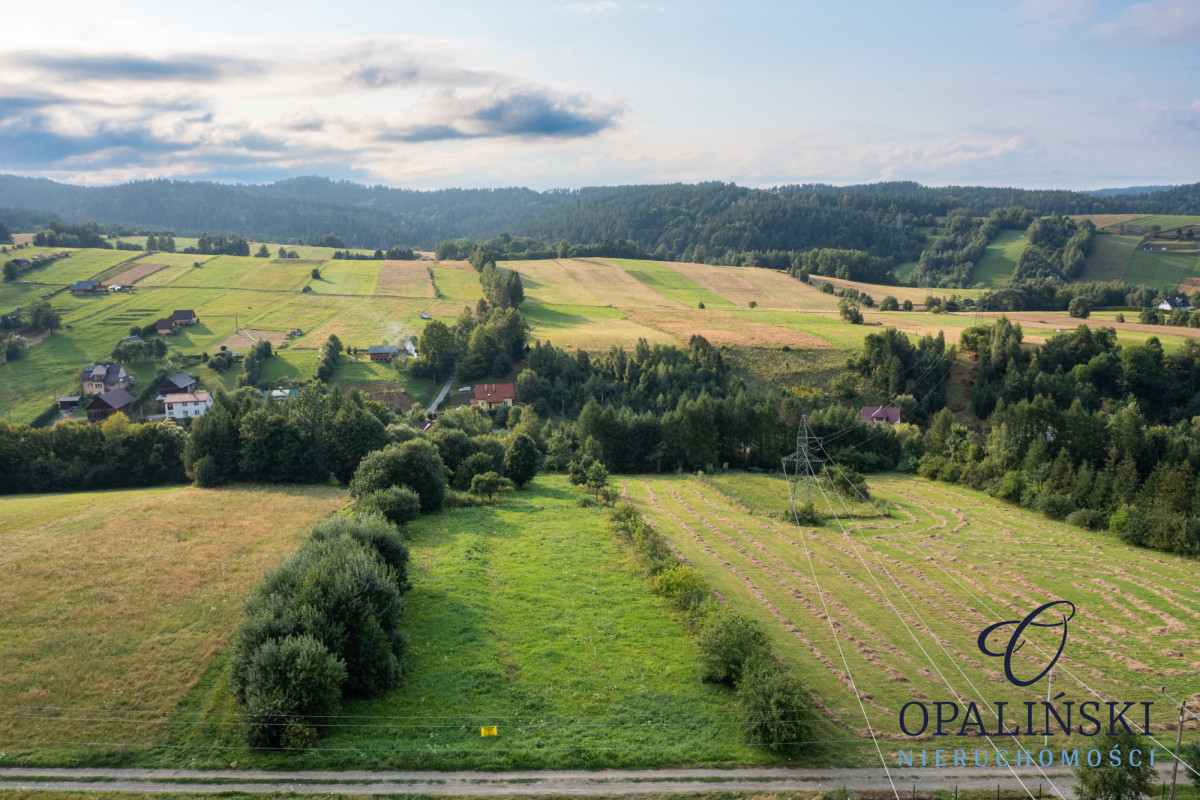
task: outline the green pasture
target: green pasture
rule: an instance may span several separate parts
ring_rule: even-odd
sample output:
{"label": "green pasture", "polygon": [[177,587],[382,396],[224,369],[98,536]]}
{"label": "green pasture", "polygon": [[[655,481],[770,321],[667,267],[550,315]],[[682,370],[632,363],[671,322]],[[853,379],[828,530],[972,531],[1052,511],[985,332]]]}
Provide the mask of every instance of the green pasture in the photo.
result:
{"label": "green pasture", "polygon": [[609,259],[655,292],[681,303],[688,308],[696,308],[701,301],[709,308],[733,310],[737,307],[734,303],[700,286],[669,265],[656,262],[628,259]]}
{"label": "green pasture", "polygon": [[850,350],[859,348],[866,335],[880,329],[869,325],[849,325],[834,314],[829,316],[799,312],[739,309],[732,312],[737,316],[744,319],[810,334],[836,347]]}
{"label": "green pasture", "polygon": [[479,276],[473,269],[450,266],[444,266],[438,262],[429,262],[432,273],[437,296],[449,300],[472,304],[482,297],[482,292],[479,282]]}
{"label": "green pasture", "polygon": [[143,254],[137,252],[94,249],[38,248],[28,248],[5,256],[2,260],[6,261],[12,258],[29,258],[35,254],[67,251],[72,254],[44,266],[36,267],[20,275],[20,279],[55,285],[66,285],[82,280],[94,278],[115,265],[134,259]]}
{"label": "green pasture", "polygon": [[[190,747],[198,764],[223,764],[234,758],[243,766],[361,766],[434,769],[586,768],[705,764],[777,763],[779,759],[740,742],[729,689],[702,684],[697,677],[696,649],[682,627],[653,594],[607,526],[604,509],[578,509],[579,492],[560,476],[541,476],[528,491],[516,492],[495,506],[449,510],[416,520],[406,528],[412,582],[402,626],[409,640],[404,684],[378,700],[345,702],[343,719],[313,751],[295,755],[246,752],[238,728],[218,725],[232,709],[222,675],[213,669],[184,706],[209,724],[180,726],[168,743]],[[497,737],[480,738],[480,726],[497,725]],[[213,744],[234,749],[206,752]],[[354,723],[370,716],[372,725]]]}
{"label": "green pasture", "polygon": [[1102,234],[1094,237],[1092,250],[1078,279],[1082,282],[1123,280],[1134,253],[1141,241],[1141,237],[1112,234]]}
{"label": "green pasture", "polygon": [[1124,224],[1148,227],[1158,225],[1164,230],[1193,225],[1200,225],[1200,216],[1192,215],[1148,215],[1131,220]]}
{"label": "green pasture", "polygon": [[983,256],[972,270],[968,280],[972,285],[982,283],[989,287],[1001,286],[1010,279],[1028,242],[1023,231],[1015,230],[1001,230],[989,244]]}
{"label": "green pasture", "polygon": [[1154,287],[1165,288],[1170,291],[1177,289],[1181,283],[1196,267],[1200,259],[1193,253],[1147,252],[1139,248],[1134,250],[1123,278],[1127,283],[1144,284]]}
{"label": "green pasture", "polygon": [[319,265],[321,279],[309,279],[307,284],[312,292],[320,294],[370,295],[375,293],[381,265],[381,261],[330,260]]}

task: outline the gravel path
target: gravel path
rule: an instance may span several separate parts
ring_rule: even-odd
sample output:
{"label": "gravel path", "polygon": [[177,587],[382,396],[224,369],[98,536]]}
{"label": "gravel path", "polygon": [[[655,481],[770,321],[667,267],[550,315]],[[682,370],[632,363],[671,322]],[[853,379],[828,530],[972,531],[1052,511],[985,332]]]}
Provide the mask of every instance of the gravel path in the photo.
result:
{"label": "gravel path", "polygon": [[[211,770],[27,768],[0,768],[0,789],[180,793],[232,792],[366,795],[371,794],[490,795],[623,795],[662,792],[829,790],[844,786],[853,791],[891,789],[881,768],[769,769],[685,769],[574,771],[454,772],[316,771],[283,772],[254,770]],[[1009,769],[993,767],[963,769],[897,768],[890,772],[901,800],[915,791],[966,789],[989,789],[998,786],[1007,792],[1021,791],[1021,785]],[[1050,784],[1036,769],[1020,768],[1016,771],[1032,796],[1054,797]],[[1070,799],[1073,782],[1069,768],[1045,768],[1050,780]],[[1169,780],[1170,765],[1158,765],[1161,780]]]}

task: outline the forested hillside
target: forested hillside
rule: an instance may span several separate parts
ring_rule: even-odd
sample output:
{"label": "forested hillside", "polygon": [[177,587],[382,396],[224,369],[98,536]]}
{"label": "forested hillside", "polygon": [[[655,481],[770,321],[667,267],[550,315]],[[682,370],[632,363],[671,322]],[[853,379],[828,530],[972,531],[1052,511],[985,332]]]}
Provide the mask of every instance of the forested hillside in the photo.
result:
{"label": "forested hillside", "polygon": [[719,259],[727,252],[800,251],[817,248],[858,250],[897,262],[908,260],[925,239],[916,227],[959,208],[975,216],[1019,205],[1037,214],[1118,213],[1177,214],[1200,213],[1200,184],[1147,193],[1104,196],[1077,192],[976,187],[925,187],[908,181],[841,187],[813,183],[759,190],[720,183],[647,185],[539,191],[521,188],[418,191],[307,177],[260,185],[158,180],[102,187],[84,187],[10,175],[0,179],[0,219],[15,231],[56,219],[66,223],[94,222],[189,235],[232,232],[253,239],[296,243],[334,233],[351,247],[386,249],[393,246],[432,248],[437,242],[462,238],[486,239],[503,233],[585,245],[625,239],[651,252],[659,249],[698,261]]}

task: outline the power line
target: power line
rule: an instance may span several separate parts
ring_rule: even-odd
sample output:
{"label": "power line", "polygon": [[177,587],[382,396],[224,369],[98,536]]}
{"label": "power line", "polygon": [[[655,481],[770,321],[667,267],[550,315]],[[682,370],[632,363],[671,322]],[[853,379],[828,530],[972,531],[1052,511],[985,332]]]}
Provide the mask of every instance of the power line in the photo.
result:
{"label": "power line", "polygon": [[[955,583],[998,620],[1004,619],[974,593],[955,578],[931,555],[914,542],[897,526],[885,517],[879,509],[875,508],[876,513],[889,527],[925,557],[927,561],[933,563],[938,569]],[[1102,701],[1107,702],[1104,697],[1071,672],[1064,664],[1058,662],[1057,667],[1075,681],[1083,688]],[[1166,746],[1152,735],[1148,727],[1140,725],[1135,721],[1131,720],[1134,726],[1142,729],[1147,737],[1166,750]],[[1022,641],[1030,644],[1043,655],[1049,655],[1037,643],[1022,635]],[[1200,771],[1190,765],[1184,764],[1195,775],[1200,776]],[[865,502],[870,503],[855,486],[855,490]]]}
{"label": "power line", "polygon": [[[818,486],[835,519],[854,552],[894,613],[940,678],[957,700],[962,701],[962,695],[956,690],[951,685],[888,596],[886,591],[872,572],[838,517],[823,488]],[[920,623],[978,697],[999,720],[996,712],[942,644],[916,608],[906,593],[883,563],[878,553],[862,530],[861,525],[856,525],[859,534],[876,559],[881,569],[904,599]],[[1038,765],[1039,771],[1058,795],[1065,800],[1065,796]],[[1017,774],[1014,767],[1009,763],[1009,769],[1032,799],[1032,793]],[[985,733],[984,736],[999,755],[999,749],[991,737]],[[835,462],[834,467],[845,481],[847,476]],[[838,495],[843,507],[849,515],[849,508],[844,499]],[[1020,743],[1015,736],[1010,734],[1014,742],[1020,747]],[[855,490],[861,495],[856,486],[851,483]]]}
{"label": "power line", "polygon": [[[807,536],[800,523],[795,504],[795,489],[790,492],[791,498],[790,506],[792,517],[801,533],[802,542],[815,587],[848,678],[881,763],[897,800],[901,799],[892,777],[865,708],[861,695],[854,680],[844,651],[842,647],[817,577],[811,554],[808,547]],[[809,463],[807,420],[802,417],[801,426],[804,433],[804,449],[798,448],[793,455],[797,464],[802,458],[807,476],[812,474]],[[783,462],[786,475],[787,458]]]}

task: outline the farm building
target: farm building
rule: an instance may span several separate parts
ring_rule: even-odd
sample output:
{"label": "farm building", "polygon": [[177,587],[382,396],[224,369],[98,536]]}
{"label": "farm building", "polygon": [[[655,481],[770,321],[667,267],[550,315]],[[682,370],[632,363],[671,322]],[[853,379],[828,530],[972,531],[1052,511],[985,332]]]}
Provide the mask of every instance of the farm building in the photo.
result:
{"label": "farm building", "polygon": [[880,407],[863,407],[860,412],[860,418],[869,425],[883,424],[894,425],[901,421],[901,409],[897,407]]}
{"label": "farm building", "polygon": [[275,390],[263,391],[263,398],[267,401],[280,403],[285,402],[289,399],[298,396],[299,392],[295,389],[284,389],[280,388]]}
{"label": "farm building", "polygon": [[188,309],[174,311],[170,319],[177,325],[193,325],[198,323],[198,318],[193,310]]}
{"label": "farm building", "polygon": [[167,379],[166,379],[160,387],[157,402],[164,402],[167,395],[179,393],[190,393],[194,392],[198,384],[196,379],[184,373],[179,373]]}
{"label": "farm building", "polygon": [[212,404],[212,398],[210,393],[206,391],[174,393],[167,394],[164,399],[164,405],[167,418],[173,420],[188,419],[202,416]]}
{"label": "farm building", "polygon": [[479,405],[485,410],[490,410],[504,406],[512,406],[515,400],[515,386],[512,382],[502,384],[479,384],[474,387],[475,398],[470,402],[474,405]]}
{"label": "farm building", "polygon": [[119,342],[119,345],[144,344],[145,340],[137,334],[122,338]]}
{"label": "farm building", "polygon": [[78,409],[82,401],[82,396],[64,396],[58,398],[57,401],[60,411],[74,411]]}
{"label": "farm building", "polygon": [[69,287],[69,290],[72,295],[77,295],[93,294],[104,290],[101,283],[98,281],[89,279],[76,282]]}
{"label": "farm building", "polygon": [[115,389],[98,396],[87,409],[87,417],[89,422],[101,421],[115,413],[121,413],[130,414],[135,400],[133,396],[123,389]]}
{"label": "farm building", "polygon": [[371,361],[389,361],[396,357],[400,352],[400,347],[392,345],[373,345],[368,347],[368,354]]}
{"label": "farm building", "polygon": [[155,326],[156,332],[160,335],[165,335],[174,334],[177,330],[179,326],[172,318],[164,318],[156,321]]}
{"label": "farm building", "polygon": [[1165,299],[1158,304],[1157,309],[1169,311],[1179,309],[1184,309],[1188,308],[1188,299],[1176,296]]}
{"label": "farm building", "polygon": [[103,364],[88,366],[83,369],[81,379],[84,393],[90,395],[98,395],[118,389],[124,389],[133,384],[135,378],[129,374],[121,364]]}

